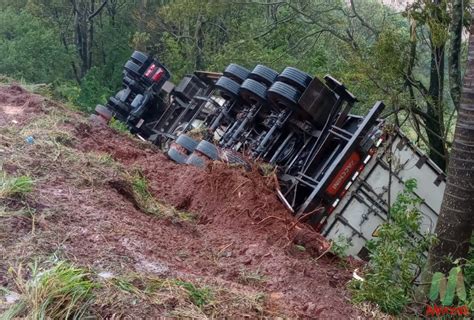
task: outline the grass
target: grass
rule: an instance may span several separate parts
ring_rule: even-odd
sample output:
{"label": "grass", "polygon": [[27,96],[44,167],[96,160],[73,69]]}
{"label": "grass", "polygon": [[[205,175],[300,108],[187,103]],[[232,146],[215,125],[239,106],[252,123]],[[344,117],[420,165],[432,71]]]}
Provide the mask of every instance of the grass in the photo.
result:
{"label": "grass", "polygon": [[118,317],[159,315],[168,317],[200,319],[234,317],[261,318],[269,314],[265,307],[266,298],[263,294],[227,288],[226,286],[206,283],[201,279],[191,279],[156,277],[133,273],[104,278],[87,269],[77,267],[66,261],[47,262],[48,267],[40,268],[36,262],[26,270],[21,266],[14,271],[10,269],[10,274],[14,279],[15,287],[13,291],[0,288],[0,293],[6,294],[13,293],[18,299],[10,308],[0,315],[0,320],[8,320],[20,318],[31,319],[79,319],[87,317],[95,318],[108,317],[112,314]]}
{"label": "grass", "polygon": [[18,210],[11,210],[5,207],[1,206],[0,207],[0,219],[3,218],[8,218],[13,217],[22,218],[27,220],[31,222],[31,233],[33,234],[35,233],[36,219],[36,211],[34,208],[30,208],[27,203],[26,205]]}
{"label": "grass", "polygon": [[258,318],[264,315],[266,311],[264,306],[266,299],[262,293],[251,294],[238,291],[220,286],[205,284],[200,280],[195,279],[165,278],[130,274],[124,276],[120,276],[105,280],[102,288],[103,292],[99,296],[103,298],[95,301],[99,308],[108,306],[117,313],[125,317],[127,308],[132,308],[132,305],[139,305],[143,312],[152,312],[146,309],[152,305],[163,311],[161,315],[167,317],[201,319],[233,317],[231,318],[239,318],[247,317]]}
{"label": "grass", "polygon": [[128,136],[131,136],[129,129],[125,123],[114,118],[112,118],[109,122],[109,127],[116,131],[116,132],[124,134]]}
{"label": "grass", "polygon": [[238,278],[240,283],[248,285],[251,284],[261,284],[265,282],[265,276],[261,274],[259,270],[255,271],[250,271],[242,269],[239,274],[239,278]]}
{"label": "grass", "polygon": [[210,288],[204,287],[197,287],[194,283],[178,280],[174,284],[183,288],[187,291],[188,297],[192,302],[195,305],[200,308],[204,307],[210,304],[213,298],[213,294]]}
{"label": "grass", "polygon": [[6,172],[0,171],[0,198],[23,197],[27,195],[28,193],[32,192],[34,184],[33,180],[28,176],[20,176],[16,177],[8,176]]}
{"label": "grass", "polygon": [[157,200],[150,192],[149,184],[143,173],[139,170],[133,170],[126,175],[126,179],[131,185],[135,201],[143,212],[161,217],[166,217],[177,218],[182,221],[187,221],[191,222],[195,220],[195,216],[192,214],[178,210],[174,207],[165,205]]}
{"label": "grass", "polygon": [[259,163],[258,166],[261,173],[264,177],[266,177],[270,176],[275,173],[276,168],[274,165],[267,163]]}
{"label": "grass", "polygon": [[16,288],[19,293],[19,300],[6,312],[0,316],[0,319],[5,320],[13,319],[19,317],[24,317],[28,319],[80,319],[87,311],[94,297],[93,290],[97,288],[97,284],[90,280],[90,273],[83,269],[75,267],[68,263],[60,261],[48,269],[40,269],[36,263],[30,266],[30,270],[31,276],[29,280],[25,280],[25,275],[22,266],[16,271],[12,272],[15,277]]}

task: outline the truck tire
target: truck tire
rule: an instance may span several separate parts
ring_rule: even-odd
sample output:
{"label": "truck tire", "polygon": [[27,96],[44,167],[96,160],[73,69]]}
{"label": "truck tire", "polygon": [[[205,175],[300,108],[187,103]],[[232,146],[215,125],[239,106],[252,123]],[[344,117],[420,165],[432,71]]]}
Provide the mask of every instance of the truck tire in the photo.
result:
{"label": "truck tire", "polygon": [[291,86],[283,82],[277,81],[268,89],[267,94],[269,102],[273,105],[279,109],[286,108],[284,107],[292,108],[296,107],[301,94],[298,90]]}
{"label": "truck tire", "polygon": [[126,64],[124,66],[124,70],[133,77],[140,77],[141,75],[140,68],[141,67],[131,60],[128,60]]}
{"label": "truck tire", "polygon": [[219,151],[217,147],[213,144],[205,140],[201,140],[203,141],[200,141],[195,150],[201,153],[207,157],[212,160],[219,160]]}
{"label": "truck tire", "polygon": [[225,76],[235,81],[240,84],[249,76],[250,72],[249,70],[239,65],[235,64],[231,63],[233,64],[228,65],[224,71],[224,76]]}
{"label": "truck tire", "polygon": [[119,109],[123,112],[127,112],[126,113],[130,112],[130,107],[127,107],[127,105],[121,101],[114,97],[110,97],[109,100],[115,107]]}
{"label": "truck tire", "polygon": [[205,160],[201,158],[198,154],[194,153],[192,153],[187,159],[186,164],[201,168],[204,168],[206,163],[205,164]]}
{"label": "truck tire", "polygon": [[175,143],[181,146],[187,150],[192,153],[196,148],[198,144],[198,142],[188,136],[184,134],[180,134],[175,141]]}
{"label": "truck tire", "polygon": [[283,70],[283,72],[277,77],[277,81],[280,81],[294,87],[302,92],[305,91],[308,86],[312,80],[312,77],[300,70],[292,67],[288,67]]}
{"label": "truck tire", "polygon": [[242,84],[240,88],[240,95],[244,100],[252,105],[257,104],[262,104],[266,102],[266,97],[267,87],[261,83],[255,80],[251,79],[246,79]]}
{"label": "truck tire", "polygon": [[102,116],[105,120],[110,121],[113,116],[113,112],[111,111],[106,107],[102,105],[98,104],[99,105],[96,105],[95,111],[98,115]]}
{"label": "truck tire", "polygon": [[252,71],[249,75],[248,77],[264,84],[269,87],[270,86],[271,86],[276,79],[278,75],[278,72],[268,67],[258,64]]}
{"label": "truck tire", "polygon": [[179,151],[175,148],[171,146],[167,153],[168,157],[175,162],[179,164],[185,164],[187,160],[188,156],[184,154]]}
{"label": "truck tire", "polygon": [[238,83],[231,79],[227,77],[223,76],[221,76],[215,84],[215,88],[220,92],[221,97],[225,99],[226,100],[232,100],[237,98],[239,94],[240,86]]}
{"label": "truck tire", "polygon": [[144,53],[143,53],[139,51],[134,51],[132,55],[131,54],[131,58],[136,64],[141,65],[143,65],[148,61],[149,57],[149,56]]}

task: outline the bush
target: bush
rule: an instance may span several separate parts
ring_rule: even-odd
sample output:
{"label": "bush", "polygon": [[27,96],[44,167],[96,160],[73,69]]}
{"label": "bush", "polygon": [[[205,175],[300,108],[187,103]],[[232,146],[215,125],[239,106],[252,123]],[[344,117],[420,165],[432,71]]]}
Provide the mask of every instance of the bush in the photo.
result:
{"label": "bush", "polygon": [[434,239],[432,235],[426,234],[419,236],[421,221],[421,214],[418,208],[422,201],[412,193],[416,188],[416,180],[410,180],[406,182],[404,191],[398,195],[396,200],[390,210],[390,222],[380,226],[377,232],[377,237],[373,240],[368,242],[368,247],[370,254],[370,262],[365,277],[365,281],[352,281],[350,286],[353,290],[353,297],[356,302],[370,301],[378,304],[382,311],[393,314],[399,314],[411,300],[415,290],[413,283],[418,276],[426,260],[424,254],[432,244]]}

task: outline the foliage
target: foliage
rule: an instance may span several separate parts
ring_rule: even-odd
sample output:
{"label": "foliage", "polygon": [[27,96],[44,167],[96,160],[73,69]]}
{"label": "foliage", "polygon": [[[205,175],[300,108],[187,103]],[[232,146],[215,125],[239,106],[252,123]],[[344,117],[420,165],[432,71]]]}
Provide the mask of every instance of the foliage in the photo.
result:
{"label": "foliage", "polygon": [[65,262],[60,261],[48,269],[40,269],[36,263],[30,266],[31,279],[27,280],[24,279],[24,271],[21,267],[15,272],[17,289],[20,291],[20,301],[0,317],[6,320],[15,318],[19,316],[25,316],[30,319],[78,319],[82,317],[87,310],[93,298],[93,290],[98,286],[89,279],[89,273],[85,270],[73,266]]}
{"label": "foliage", "polygon": [[341,258],[346,256],[346,252],[347,250],[350,246],[350,242],[347,238],[342,235],[339,235],[337,239],[334,241],[332,243],[330,252]]}
{"label": "foliage", "polygon": [[425,262],[424,254],[434,240],[433,236],[428,234],[420,235],[421,214],[419,208],[422,200],[415,196],[413,192],[416,188],[416,180],[407,180],[404,191],[398,195],[390,210],[390,222],[380,226],[377,232],[377,237],[368,243],[368,247],[370,254],[370,263],[365,277],[365,281],[361,282],[354,280],[351,284],[354,300],[358,302],[368,301],[378,304],[382,311],[393,314],[399,314],[411,300],[414,290],[413,284]]}
{"label": "foliage", "polygon": [[109,123],[109,127],[120,133],[128,135],[131,135],[129,129],[125,123],[114,118],[112,118]]}
{"label": "foliage", "polygon": [[33,188],[34,184],[33,180],[30,177],[26,176],[12,177],[7,175],[6,172],[0,171],[0,198],[17,197],[23,196],[31,192]]}
{"label": "foliage", "polygon": [[0,11],[0,53],[0,74],[6,74],[16,78],[38,83],[45,82],[47,83],[52,82],[56,79],[66,77],[66,64],[69,59],[67,54],[57,40],[57,30],[47,23],[25,11],[16,12],[8,8],[4,11],[3,7]]}

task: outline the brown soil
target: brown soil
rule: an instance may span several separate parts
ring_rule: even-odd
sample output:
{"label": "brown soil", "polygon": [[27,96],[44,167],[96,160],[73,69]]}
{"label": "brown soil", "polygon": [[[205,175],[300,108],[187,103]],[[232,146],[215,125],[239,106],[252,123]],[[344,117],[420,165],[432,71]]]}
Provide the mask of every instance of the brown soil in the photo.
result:
{"label": "brown soil", "polygon": [[[202,169],[174,163],[153,146],[117,133],[105,126],[67,121],[61,129],[74,135],[74,148],[79,152],[108,153],[127,169],[140,169],[149,181],[152,194],[160,201],[197,216],[197,222],[188,222],[170,218],[161,219],[141,212],[118,183],[112,169],[103,176],[97,176],[93,183],[72,183],[76,168],[60,169],[40,158],[19,165],[13,161],[5,160],[3,169],[10,172],[34,172],[37,183],[34,194],[27,198],[31,206],[46,214],[36,224],[36,236],[29,233],[30,224],[23,219],[11,219],[0,227],[0,244],[8,251],[18,250],[11,238],[1,234],[15,234],[19,241],[31,241],[30,251],[26,256],[30,258],[53,252],[59,252],[77,264],[90,266],[97,270],[114,271],[129,270],[163,276],[197,277],[226,286],[265,293],[275,315],[292,318],[317,319],[348,319],[363,316],[351,303],[346,287],[352,273],[351,262],[340,260],[327,254],[329,244],[323,237],[298,222],[285,209],[275,195],[275,178],[262,176],[255,170],[248,172],[215,162]],[[35,113],[44,113],[42,98],[28,93],[19,86],[0,87],[0,127],[16,119],[17,127],[32,121]],[[7,263],[0,263],[0,285],[12,286],[12,282],[6,273]],[[159,316],[159,311],[147,308],[146,316]],[[80,115],[67,111],[71,119],[81,119]],[[250,280],[249,274],[260,276],[257,281]],[[40,172],[38,168],[52,171]]]}

